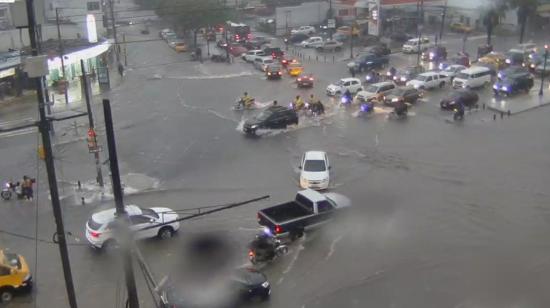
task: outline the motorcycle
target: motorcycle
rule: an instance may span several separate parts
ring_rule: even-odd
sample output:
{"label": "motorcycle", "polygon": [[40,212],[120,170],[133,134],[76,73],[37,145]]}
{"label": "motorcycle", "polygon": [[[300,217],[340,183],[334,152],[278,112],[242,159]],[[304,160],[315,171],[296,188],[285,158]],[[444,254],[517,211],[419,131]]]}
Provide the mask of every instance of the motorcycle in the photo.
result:
{"label": "motorcycle", "polygon": [[351,94],[344,94],[341,98],[341,105],[346,106],[344,107],[349,107],[353,101],[353,96],[352,98]]}
{"label": "motorcycle", "polygon": [[369,102],[361,101],[360,106],[359,112],[359,116],[363,115],[367,115],[373,113],[374,109],[374,104],[371,102]]}
{"label": "motorcycle", "polygon": [[396,76],[397,72],[392,72],[391,70],[386,72],[386,81],[393,81],[395,76]]}
{"label": "motorcycle", "polygon": [[453,118],[454,121],[458,121],[458,120],[462,121],[464,118],[464,110],[462,109],[456,108],[452,111],[454,111]]}
{"label": "motorcycle", "polygon": [[14,194],[17,196],[17,199],[24,199],[25,197],[22,191],[21,186],[19,182],[15,183],[11,182],[6,182],[4,185],[0,194],[1,198],[6,201],[10,200]]}
{"label": "motorcycle", "polygon": [[321,106],[321,107],[316,104],[311,103],[307,102],[306,104],[305,102],[304,110],[306,111],[306,115],[315,117],[324,114],[324,107]]}
{"label": "motorcycle", "polygon": [[365,81],[367,84],[371,84],[380,82],[381,80],[380,76],[377,72],[371,71],[367,73],[365,77]]}
{"label": "motorcycle", "polygon": [[250,100],[248,103],[244,102],[242,98],[237,98],[233,107],[233,110],[237,111],[246,110],[252,110],[257,109],[257,106],[254,98],[250,99]]}
{"label": "motorcycle", "polygon": [[408,111],[408,107],[406,103],[403,104],[395,106],[393,111],[390,112],[389,117],[392,118],[402,119],[407,117]]}
{"label": "motorcycle", "polygon": [[282,243],[279,239],[275,238],[271,232],[268,228],[264,228],[262,232],[256,236],[254,240],[250,243],[248,255],[249,259],[252,264],[256,264],[266,262],[270,262],[281,256],[288,254],[288,246]]}

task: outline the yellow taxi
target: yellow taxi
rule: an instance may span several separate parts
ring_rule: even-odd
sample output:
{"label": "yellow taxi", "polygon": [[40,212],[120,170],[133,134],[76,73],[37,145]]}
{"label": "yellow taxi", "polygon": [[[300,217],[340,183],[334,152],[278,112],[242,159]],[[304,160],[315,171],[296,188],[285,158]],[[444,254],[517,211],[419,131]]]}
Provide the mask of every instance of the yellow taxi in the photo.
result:
{"label": "yellow taxi", "polygon": [[29,290],[32,286],[32,277],[28,265],[23,257],[17,254],[8,252],[0,249],[0,303],[6,303],[11,301],[15,292],[21,290]]}
{"label": "yellow taxi", "polygon": [[304,70],[304,68],[301,63],[297,62],[292,62],[287,64],[287,71],[291,77],[292,76],[295,77],[300,75]]}
{"label": "yellow taxi", "polygon": [[503,53],[495,52],[491,52],[486,55],[478,59],[478,62],[481,63],[488,64],[495,67],[496,70],[499,70],[507,66],[506,61],[506,57]]}
{"label": "yellow taxi", "polygon": [[449,26],[452,31],[462,33],[469,33],[473,31],[474,30],[473,27],[463,23],[453,23]]}
{"label": "yellow taxi", "polygon": [[343,34],[349,37],[350,35],[357,36],[361,33],[357,27],[344,26],[340,26],[335,32]]}
{"label": "yellow taxi", "polygon": [[174,50],[177,52],[183,52],[187,51],[187,47],[185,43],[183,42],[177,42],[176,44],[175,42]]}

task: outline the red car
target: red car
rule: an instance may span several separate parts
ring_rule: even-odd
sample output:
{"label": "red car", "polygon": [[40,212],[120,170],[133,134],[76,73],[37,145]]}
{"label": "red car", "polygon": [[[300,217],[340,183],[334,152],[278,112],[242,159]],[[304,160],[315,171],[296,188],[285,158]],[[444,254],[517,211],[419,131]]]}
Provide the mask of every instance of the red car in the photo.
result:
{"label": "red car", "polygon": [[246,48],[240,45],[230,45],[229,49],[229,53],[235,57],[240,57],[240,56],[248,51]]}
{"label": "red car", "polygon": [[290,59],[283,57],[280,58],[281,65],[285,68],[287,67],[289,63],[294,63],[298,61],[295,59]]}

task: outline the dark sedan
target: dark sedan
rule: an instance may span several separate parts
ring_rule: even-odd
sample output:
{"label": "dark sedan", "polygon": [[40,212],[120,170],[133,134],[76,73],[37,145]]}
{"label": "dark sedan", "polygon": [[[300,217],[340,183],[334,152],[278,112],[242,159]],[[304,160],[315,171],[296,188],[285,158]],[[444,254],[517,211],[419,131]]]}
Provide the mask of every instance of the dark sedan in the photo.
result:
{"label": "dark sedan", "polygon": [[268,80],[279,79],[283,78],[282,77],[283,72],[282,67],[281,65],[277,63],[272,63],[274,64],[269,64],[266,68],[266,76]]}
{"label": "dark sedan", "polygon": [[447,52],[445,47],[441,46],[436,46],[426,50],[426,51],[422,53],[422,60],[426,61],[430,61],[437,62],[444,60],[447,58]]}
{"label": "dark sedan", "polygon": [[296,81],[298,88],[308,88],[313,87],[314,83],[314,77],[310,74],[302,74],[296,78]]}
{"label": "dark sedan", "polygon": [[397,103],[404,102],[412,104],[417,102],[416,101],[422,97],[422,93],[414,87],[400,87],[392,90],[387,94],[383,98],[383,103],[386,105],[392,106]]}
{"label": "dark sedan", "polygon": [[440,105],[441,109],[448,110],[452,110],[456,108],[459,103],[462,103],[466,107],[471,107],[478,108],[478,103],[479,97],[477,93],[471,90],[462,89],[460,90],[453,91],[450,95],[446,97],[441,100]]}
{"label": "dark sedan", "polygon": [[287,107],[279,106],[271,106],[260,113],[251,119],[246,121],[243,126],[243,130],[246,134],[251,135],[255,135],[258,129],[285,129],[288,125],[298,124],[298,117],[297,113],[293,110]]}
{"label": "dark sedan", "polygon": [[240,307],[245,303],[249,301],[258,299],[264,301],[269,299],[271,292],[271,286],[264,274],[252,268],[243,268],[235,270],[232,276],[228,280],[228,284],[221,290],[217,290],[227,293],[228,298],[221,300],[211,296],[211,300],[207,299],[205,304],[201,296],[196,294],[186,294],[185,290],[172,285],[164,290],[162,298],[165,307],[182,308],[187,308],[191,307],[198,308],[233,308]]}
{"label": "dark sedan", "polygon": [[410,66],[412,67],[407,67],[405,70],[399,71],[394,75],[393,80],[397,85],[402,85],[406,84],[406,82],[413,79],[419,74],[424,72],[426,70],[421,66]]}

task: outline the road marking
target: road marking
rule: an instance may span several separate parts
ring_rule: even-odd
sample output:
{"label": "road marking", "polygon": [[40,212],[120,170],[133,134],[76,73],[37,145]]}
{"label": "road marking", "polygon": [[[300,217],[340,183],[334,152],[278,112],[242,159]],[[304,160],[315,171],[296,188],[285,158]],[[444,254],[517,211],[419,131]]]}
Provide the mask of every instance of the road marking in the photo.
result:
{"label": "road marking", "polygon": [[377,133],[375,136],[375,146],[378,146],[379,144],[379,137]]}
{"label": "road marking", "polygon": [[328,253],[325,258],[325,261],[329,261],[327,260],[332,256],[335,251],[335,246],[343,237],[343,235],[341,235],[334,239],[330,246],[329,252]]}

